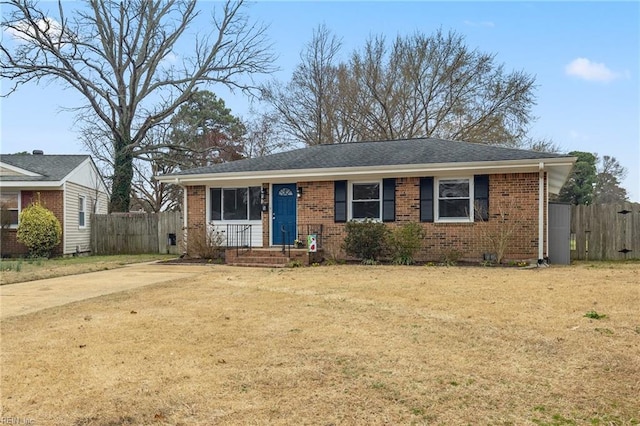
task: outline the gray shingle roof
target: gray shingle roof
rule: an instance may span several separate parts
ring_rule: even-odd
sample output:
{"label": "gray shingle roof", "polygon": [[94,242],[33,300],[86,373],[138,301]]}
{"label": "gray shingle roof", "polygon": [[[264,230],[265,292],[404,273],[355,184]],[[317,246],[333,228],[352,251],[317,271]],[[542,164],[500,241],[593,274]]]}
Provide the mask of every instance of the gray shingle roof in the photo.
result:
{"label": "gray shingle roof", "polygon": [[251,159],[247,159],[177,172],[170,175],[182,175],[232,173],[285,170],[331,168],[368,167],[421,164],[461,163],[491,161],[530,160],[564,157],[570,157],[565,155],[499,147],[480,144],[427,138],[391,141],[359,142],[350,143],[318,145]]}
{"label": "gray shingle roof", "polygon": [[59,181],[63,179],[83,162],[91,156],[87,155],[40,155],[18,154],[11,154],[7,155],[0,155],[0,162],[42,175],[40,176],[1,176],[0,181],[29,181],[34,182],[55,181]]}

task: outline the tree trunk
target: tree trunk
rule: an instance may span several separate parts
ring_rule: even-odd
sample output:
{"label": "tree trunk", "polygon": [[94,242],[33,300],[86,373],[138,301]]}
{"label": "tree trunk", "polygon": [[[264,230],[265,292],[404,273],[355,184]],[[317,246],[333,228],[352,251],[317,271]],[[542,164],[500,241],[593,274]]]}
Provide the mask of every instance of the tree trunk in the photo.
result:
{"label": "tree trunk", "polygon": [[109,212],[128,212],[130,207],[130,203],[133,173],[133,156],[128,144],[121,141],[116,141],[114,171],[111,196],[109,208]]}

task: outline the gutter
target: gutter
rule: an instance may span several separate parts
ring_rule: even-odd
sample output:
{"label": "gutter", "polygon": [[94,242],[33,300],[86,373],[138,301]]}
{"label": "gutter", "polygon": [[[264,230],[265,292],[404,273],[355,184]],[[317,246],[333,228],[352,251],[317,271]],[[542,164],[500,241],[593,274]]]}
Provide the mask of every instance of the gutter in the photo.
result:
{"label": "gutter", "polygon": [[0,187],[5,188],[18,188],[26,190],[35,190],[43,188],[60,188],[64,185],[64,181],[4,181],[0,178]]}
{"label": "gutter", "polygon": [[[271,181],[282,180],[282,182],[294,180],[312,180],[317,177],[324,181],[339,178],[360,177],[368,175],[383,177],[389,175],[406,177],[415,176],[425,176],[425,173],[458,173],[462,171],[492,172],[496,173],[523,172],[534,172],[539,169],[539,164],[530,160],[518,160],[516,161],[504,161],[461,163],[450,163],[380,166],[323,168],[306,169],[272,170],[214,173],[184,174],[180,175],[154,176],[158,181],[169,183],[183,182],[187,184],[205,182],[228,180],[233,181],[267,180]],[[573,166],[573,158],[562,157],[551,161],[547,161],[548,166]]]}

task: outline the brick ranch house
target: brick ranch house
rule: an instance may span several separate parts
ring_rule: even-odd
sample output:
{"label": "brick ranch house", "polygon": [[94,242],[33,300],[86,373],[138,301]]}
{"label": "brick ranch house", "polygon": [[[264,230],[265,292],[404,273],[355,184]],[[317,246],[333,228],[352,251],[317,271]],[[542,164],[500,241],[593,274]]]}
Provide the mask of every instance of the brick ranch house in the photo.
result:
{"label": "brick ranch house", "polygon": [[106,213],[108,201],[107,189],[91,157],[87,155],[46,155],[37,150],[30,154],[20,154],[0,155],[0,204],[2,208],[1,257],[14,257],[28,254],[28,248],[17,242],[16,237],[20,211],[38,200],[45,207],[53,212],[62,226],[62,242],[52,251],[54,256],[82,253],[90,251],[91,213]]}
{"label": "brick ranch house", "polygon": [[[519,221],[504,259],[537,261],[548,256],[547,218],[549,194],[557,194],[567,178],[576,159],[570,156],[435,139],[402,140],[321,145],[158,176],[158,181],[181,185],[185,190],[183,211],[187,240],[204,235],[205,229],[221,231],[229,247],[265,248],[288,247],[297,240],[306,241],[307,234],[317,234],[319,248],[332,257],[345,257],[341,248],[345,235],[345,222],[367,218],[382,221],[392,227],[411,222],[420,223],[426,234],[418,260],[438,260],[453,250],[465,260],[479,260],[492,251],[486,236],[498,232],[506,221]],[[226,255],[236,258],[240,251]]]}

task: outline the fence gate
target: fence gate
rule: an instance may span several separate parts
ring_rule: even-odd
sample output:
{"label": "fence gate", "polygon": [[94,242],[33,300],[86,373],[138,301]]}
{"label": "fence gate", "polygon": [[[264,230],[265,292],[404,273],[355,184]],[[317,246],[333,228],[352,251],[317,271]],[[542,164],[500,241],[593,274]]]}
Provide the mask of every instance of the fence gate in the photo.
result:
{"label": "fence gate", "polygon": [[549,234],[549,262],[552,264],[570,264],[570,243],[571,206],[569,204],[549,203],[548,211],[549,219],[548,223],[549,229],[548,236]]}
{"label": "fence gate", "polygon": [[640,203],[627,203],[582,205],[572,206],[571,230],[574,243],[572,243],[572,259],[577,260],[623,260],[640,259]]}

